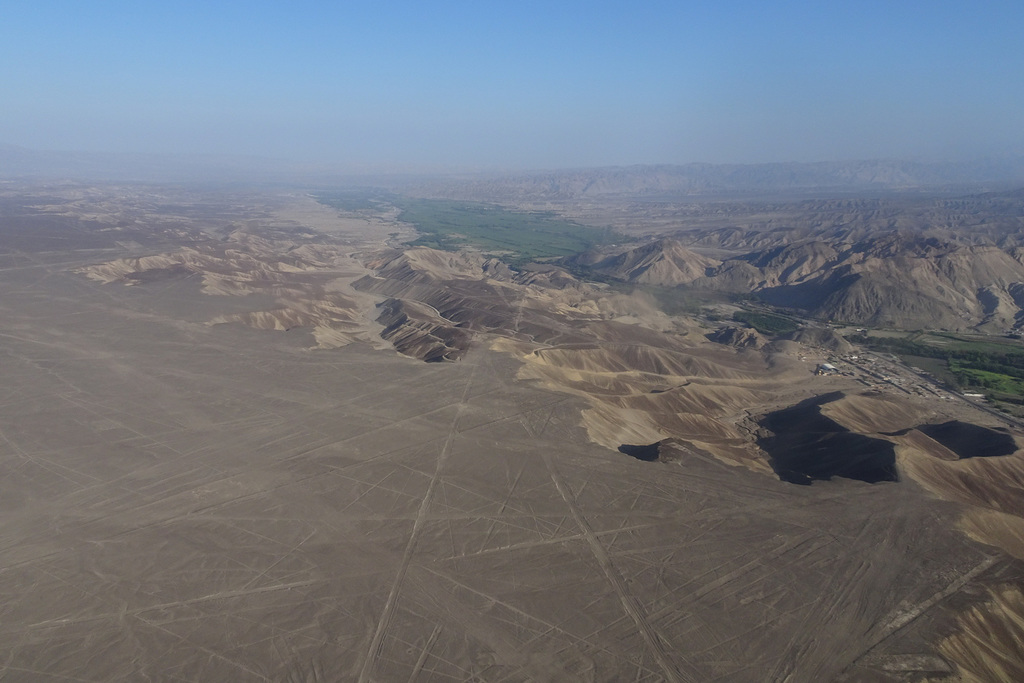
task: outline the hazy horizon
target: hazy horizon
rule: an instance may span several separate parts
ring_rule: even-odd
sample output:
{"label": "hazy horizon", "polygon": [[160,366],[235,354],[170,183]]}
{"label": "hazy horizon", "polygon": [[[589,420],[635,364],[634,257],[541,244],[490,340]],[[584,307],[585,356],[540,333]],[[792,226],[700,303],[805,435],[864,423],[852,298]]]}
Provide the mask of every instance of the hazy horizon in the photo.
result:
{"label": "hazy horizon", "polygon": [[388,4],[252,3],[213,7],[190,2],[161,7],[115,2],[100,6],[58,2],[8,8],[0,33],[5,76],[1,81],[0,142],[30,149],[118,153],[251,156],[297,162],[374,168],[541,169],[645,164],[806,162],[862,159],[963,160],[1024,154],[1024,96],[1017,87],[1024,62],[1018,37],[1024,25],[1024,9],[1005,1],[966,6],[950,2],[866,3],[840,8],[797,2],[769,6],[745,1],[714,5],[586,3],[572,1],[553,6],[526,2],[508,6],[466,3]]}

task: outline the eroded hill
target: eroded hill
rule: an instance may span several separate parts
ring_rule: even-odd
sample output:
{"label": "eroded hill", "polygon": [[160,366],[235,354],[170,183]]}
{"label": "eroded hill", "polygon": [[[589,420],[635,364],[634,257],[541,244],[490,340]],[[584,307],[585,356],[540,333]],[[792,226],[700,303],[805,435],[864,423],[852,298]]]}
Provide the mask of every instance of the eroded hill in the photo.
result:
{"label": "eroded hill", "polygon": [[991,244],[966,244],[947,239],[897,232],[851,241],[842,235],[824,235],[791,243],[775,244],[720,260],[697,254],[677,239],[661,239],[606,256],[590,252],[584,260],[577,257],[563,261],[567,266],[625,282],[672,287],[686,284],[694,289],[754,296],[770,304],[799,311],[819,319],[907,329],[975,329],[999,333],[1014,330],[1024,323],[1024,253],[1019,246],[1002,247]]}

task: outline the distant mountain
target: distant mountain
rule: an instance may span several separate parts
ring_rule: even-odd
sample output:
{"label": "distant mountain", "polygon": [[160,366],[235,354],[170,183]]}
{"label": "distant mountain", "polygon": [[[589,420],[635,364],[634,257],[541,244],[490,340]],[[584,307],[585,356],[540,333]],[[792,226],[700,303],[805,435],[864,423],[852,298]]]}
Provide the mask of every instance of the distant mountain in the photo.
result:
{"label": "distant mountain", "polygon": [[755,293],[763,300],[774,305],[802,310],[818,318],[911,329],[926,328],[1008,330],[1024,326],[1024,248],[962,243],[914,233],[891,232],[850,242],[840,234],[826,234],[796,242],[756,249],[746,254],[720,261],[698,255],[675,240],[661,239],[602,258],[593,252],[582,259],[565,259],[566,266],[587,266],[592,273],[629,282],[665,286],[687,284],[700,289],[738,293]]}
{"label": "distant mountain", "polygon": [[270,159],[205,155],[168,155],[34,150],[11,145],[0,145],[0,178],[53,178],[92,181],[161,181],[174,182],[194,180],[247,180],[266,179],[274,174],[277,163]]}
{"label": "distant mountain", "polygon": [[966,329],[979,327],[994,331],[1004,331],[1019,326],[1024,320],[1024,254],[1020,248],[1003,249],[993,246],[958,244],[896,234],[878,237],[839,247],[834,258],[805,273],[788,276],[775,269],[765,268],[765,272],[776,276],[777,281],[767,280],[759,291],[760,297],[770,303],[809,310],[816,317],[913,329],[922,328]]}
{"label": "distant mountain", "polygon": [[383,167],[356,168],[340,158],[336,163],[306,163],[252,156],[203,154],[144,154],[38,150],[0,143],[0,178],[58,178],[92,181],[200,181],[304,183],[323,186],[356,184],[384,187],[417,196],[506,203],[592,199],[651,199],[693,196],[813,191],[897,190],[944,187],[1004,189],[1024,183],[1024,157],[948,163],[878,160],[805,163],[646,165],[513,173],[446,174],[439,170],[388,170]]}
{"label": "distant mountain", "polygon": [[424,196],[509,203],[604,198],[658,198],[738,193],[826,190],[856,191],[871,190],[897,190],[944,187],[981,187],[1003,188],[1024,182],[1024,157],[966,162],[918,162],[891,160],[803,163],[648,165],[558,171],[439,179],[410,188],[410,192]]}
{"label": "distant mountain", "polygon": [[202,154],[147,154],[36,150],[8,144],[0,144],[0,179],[54,179],[93,182],[200,182],[292,184],[323,187],[355,186],[370,187],[390,187],[398,183],[421,183],[425,176],[420,173],[394,172],[373,168],[359,168],[346,164],[303,163],[257,156]]}

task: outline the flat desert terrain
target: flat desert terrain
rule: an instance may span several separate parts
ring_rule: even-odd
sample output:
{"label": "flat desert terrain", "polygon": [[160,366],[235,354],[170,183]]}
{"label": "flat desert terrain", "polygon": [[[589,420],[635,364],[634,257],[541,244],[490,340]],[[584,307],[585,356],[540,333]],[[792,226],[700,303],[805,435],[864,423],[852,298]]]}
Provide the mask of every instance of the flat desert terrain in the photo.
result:
{"label": "flat desert terrain", "polygon": [[[388,220],[345,218],[301,195],[169,197],[137,189],[52,188],[30,192],[6,189],[0,205],[0,596],[0,679],[7,681],[671,681],[688,682],[985,680],[974,671],[1014,671],[1014,637],[988,651],[971,633],[1002,632],[1018,602],[1024,567],[1007,547],[964,532],[975,489],[945,496],[952,480],[915,460],[919,476],[873,483],[841,478],[801,486],[778,479],[739,426],[744,411],[755,417],[814,395],[812,364],[738,354],[728,374],[709,343],[672,347],[674,355],[703,359],[661,370],[673,379],[662,390],[649,372],[630,369],[621,330],[644,321],[594,322],[606,335],[569,360],[576,345],[529,347],[525,337],[481,335],[456,362],[426,363],[398,352],[380,336],[376,294],[351,284],[372,272],[373,255],[409,230]],[[680,425],[706,425],[698,439],[662,446],[672,457],[645,463],[613,448],[620,435],[653,436],[665,405]],[[871,396],[826,405],[821,412],[848,425],[867,419]],[[885,429],[904,429],[930,409],[912,406]],[[821,388],[854,395],[854,387],[823,378]],[[607,381],[609,354],[625,365]],[[909,458],[907,435],[896,453]]]}

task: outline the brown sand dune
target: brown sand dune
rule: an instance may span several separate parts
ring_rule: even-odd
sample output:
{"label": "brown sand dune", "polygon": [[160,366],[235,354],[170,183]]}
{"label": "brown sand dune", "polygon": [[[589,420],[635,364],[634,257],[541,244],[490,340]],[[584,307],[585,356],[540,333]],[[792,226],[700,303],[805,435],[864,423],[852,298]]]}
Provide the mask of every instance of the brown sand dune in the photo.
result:
{"label": "brown sand dune", "polygon": [[832,418],[853,431],[864,433],[894,432],[929,421],[934,409],[930,405],[918,403],[901,398],[876,392],[847,394],[839,400],[832,401],[822,406],[822,413]]}
{"label": "brown sand dune", "polygon": [[[972,520],[966,523],[983,543],[1007,539],[1005,528],[1016,525],[1005,519],[999,522],[998,529],[990,536],[983,521],[993,519],[984,514],[972,519],[973,515],[983,511],[992,511],[1014,516],[1024,523],[1024,500],[1020,494],[1024,484],[1024,452],[1019,451],[1013,455],[994,458],[975,458],[951,461],[933,457],[929,453],[908,448],[901,460],[902,467],[916,480],[941,497],[968,505],[967,517]],[[1019,539],[1003,548],[1008,552],[1024,560],[1024,544]]]}
{"label": "brown sand dune", "polygon": [[726,326],[706,335],[709,340],[717,343],[736,348],[753,348],[755,349],[763,347],[767,342],[760,334],[751,328],[744,328],[733,326]]}
{"label": "brown sand dune", "polygon": [[[164,270],[176,266],[187,266],[189,258],[183,253],[121,259],[81,269],[81,273],[92,279],[105,284],[121,281],[125,284],[136,284],[127,277],[129,276],[155,270]],[[196,272],[190,269],[189,272]]]}
{"label": "brown sand dune", "polygon": [[985,683],[1019,681],[1024,680],[1024,594],[1018,586],[1003,586],[991,592],[989,601],[983,605],[972,607],[959,619],[960,631],[944,639],[939,646],[942,653],[958,664],[959,679],[965,683]]}
{"label": "brown sand dune", "polygon": [[[881,436],[897,444],[898,470],[938,496],[965,505],[960,527],[975,539],[1000,548],[1013,556],[1024,559],[1024,499],[1020,493],[1024,488],[1024,451],[1019,448],[1023,436],[966,424],[968,441],[947,441],[957,449],[968,443],[981,457],[964,457],[925,432],[956,424],[922,406],[907,400],[898,400],[876,395],[848,395],[822,407],[822,412],[846,427],[857,432]],[[1001,443],[1009,439],[1011,454],[985,458],[984,453],[993,452],[993,442]]]}
{"label": "brown sand dune", "polygon": [[535,355],[539,363],[555,366],[568,370],[598,373],[642,373],[682,378],[697,377],[727,380],[734,379],[754,379],[755,375],[687,353],[637,344],[603,344],[599,347],[566,347],[536,350]]}
{"label": "brown sand dune", "polygon": [[746,428],[739,425],[750,407],[770,402],[786,391],[792,391],[808,374],[805,368],[773,369],[763,360],[757,365],[748,357],[721,356],[705,342],[704,347],[691,347],[691,354],[707,353],[708,357],[687,354],[681,351],[617,344],[539,349],[521,356],[523,363],[518,378],[539,380],[548,388],[573,393],[591,404],[583,413],[583,423],[591,440],[615,450],[624,444],[648,444],[668,438],[686,439],[700,444],[703,449],[730,463],[741,463],[759,472],[767,469]]}
{"label": "brown sand dune", "polygon": [[214,316],[209,322],[213,324],[238,323],[259,329],[284,331],[299,328],[311,329],[317,348],[334,348],[359,340],[369,342],[379,334],[380,326],[372,321],[375,298],[351,289],[351,282],[366,274],[366,270],[349,250],[330,243],[301,243],[269,239],[234,229],[225,241],[209,241],[157,256],[119,259],[82,268],[77,272],[106,284],[118,282],[129,285],[171,277],[198,277],[204,294],[218,296],[266,295],[277,299],[275,308]]}

